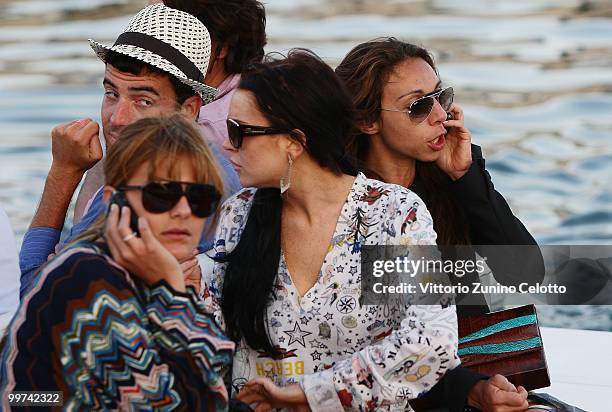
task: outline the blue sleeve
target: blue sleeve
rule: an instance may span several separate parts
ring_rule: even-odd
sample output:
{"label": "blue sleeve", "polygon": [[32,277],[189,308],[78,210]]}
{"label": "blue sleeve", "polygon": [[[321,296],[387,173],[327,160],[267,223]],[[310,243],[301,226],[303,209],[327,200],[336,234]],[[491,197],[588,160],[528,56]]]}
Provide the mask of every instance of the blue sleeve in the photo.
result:
{"label": "blue sleeve", "polygon": [[[47,260],[48,255],[55,252],[55,246],[59,243],[61,234],[60,230],[46,227],[36,227],[28,230],[25,234],[20,253],[20,262],[21,278],[20,297],[22,297],[31,284],[38,270]],[[106,207],[103,201],[103,191],[101,190],[96,193],[89,209],[78,224],[73,226],[68,236],[62,244],[70,242],[92,224],[100,214],[105,212]]]}
{"label": "blue sleeve", "polygon": [[30,285],[38,268],[45,263],[49,254],[53,253],[56,245],[59,241],[61,232],[57,229],[45,227],[35,227],[29,229],[25,234],[19,256],[19,260],[21,275],[20,298],[21,298]]}
{"label": "blue sleeve", "polygon": [[[209,143],[209,147],[220,166],[221,170],[221,177],[222,177],[225,189],[222,202],[242,189],[240,182],[239,177],[227,159],[221,153],[219,148],[214,144]],[[208,219],[205,225],[204,229],[198,248],[200,253],[203,253],[213,248],[214,243],[214,238],[215,228],[210,228],[213,219]]]}
{"label": "blue sleeve", "polygon": [[72,227],[68,236],[62,243],[67,244],[73,240],[84,231],[91,226],[91,225],[101,214],[106,213],[106,205],[103,200],[103,190],[98,190],[95,195],[89,208],[78,224],[77,224]]}

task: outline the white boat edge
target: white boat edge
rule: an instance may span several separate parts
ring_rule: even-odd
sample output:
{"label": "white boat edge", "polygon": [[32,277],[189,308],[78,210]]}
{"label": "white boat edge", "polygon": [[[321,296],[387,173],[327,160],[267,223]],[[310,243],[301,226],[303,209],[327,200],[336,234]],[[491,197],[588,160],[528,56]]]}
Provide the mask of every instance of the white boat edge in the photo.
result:
{"label": "white boat edge", "polygon": [[608,412],[612,410],[610,403],[610,394],[612,394],[612,332],[541,327],[541,334],[551,382],[552,386],[534,391],[548,393],[569,404],[590,412]]}

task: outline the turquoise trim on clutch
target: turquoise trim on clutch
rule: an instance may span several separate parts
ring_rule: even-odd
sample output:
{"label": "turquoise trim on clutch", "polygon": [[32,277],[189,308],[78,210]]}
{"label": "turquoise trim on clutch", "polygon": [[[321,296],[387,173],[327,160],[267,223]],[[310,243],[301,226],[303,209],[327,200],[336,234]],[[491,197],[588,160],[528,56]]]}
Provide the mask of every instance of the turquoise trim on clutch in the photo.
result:
{"label": "turquoise trim on clutch", "polygon": [[488,336],[492,335],[499,332],[522,326],[531,325],[537,323],[536,315],[527,315],[516,318],[503,321],[490,326],[479,330],[469,335],[463,337],[459,339],[459,344],[465,343],[471,341]]}
{"label": "turquoise trim on clutch", "polygon": [[538,337],[517,341],[502,343],[478,345],[459,349],[458,354],[461,356],[471,354],[495,354],[515,352],[540,347],[542,344],[539,337]]}

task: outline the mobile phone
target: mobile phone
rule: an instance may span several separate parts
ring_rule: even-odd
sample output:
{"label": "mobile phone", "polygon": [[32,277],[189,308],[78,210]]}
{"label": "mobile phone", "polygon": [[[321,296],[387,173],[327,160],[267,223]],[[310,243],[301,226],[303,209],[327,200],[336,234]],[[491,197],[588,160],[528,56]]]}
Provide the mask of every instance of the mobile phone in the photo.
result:
{"label": "mobile phone", "polygon": [[453,114],[451,112],[447,112],[446,120],[453,120],[454,118]]}
{"label": "mobile phone", "polygon": [[137,236],[141,236],[138,229],[138,217],[126,198],[124,193],[116,191],[112,195],[109,204],[107,214],[110,213],[110,208],[113,204],[117,204],[119,206],[120,212],[122,207],[127,206],[130,210],[130,227],[134,233],[135,232]]}

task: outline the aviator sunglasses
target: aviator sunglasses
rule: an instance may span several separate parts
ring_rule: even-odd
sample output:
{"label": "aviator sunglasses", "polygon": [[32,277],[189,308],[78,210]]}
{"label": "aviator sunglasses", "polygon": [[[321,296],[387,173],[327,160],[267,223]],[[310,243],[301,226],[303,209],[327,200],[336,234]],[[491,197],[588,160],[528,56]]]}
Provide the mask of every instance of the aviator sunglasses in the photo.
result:
{"label": "aviator sunglasses", "polygon": [[137,190],[142,190],[142,202],[144,209],[151,213],[157,214],[166,212],[170,210],[185,196],[191,209],[192,214],[200,218],[208,217],[214,213],[221,198],[221,194],[218,191],[215,186],[208,184],[190,183],[177,181],[157,181],[138,186],[134,185],[123,186],[117,189],[118,191]]}
{"label": "aviator sunglasses", "polygon": [[291,129],[243,124],[239,123],[235,119],[228,118],[227,121],[228,136],[231,144],[235,149],[239,149],[242,145],[245,136],[253,136],[292,133]]}
{"label": "aviator sunglasses", "polygon": [[405,110],[391,109],[387,109],[381,108],[382,111],[399,112],[405,113],[413,123],[418,124],[424,121],[428,117],[432,110],[434,105],[434,99],[438,101],[444,111],[448,111],[453,103],[454,93],[452,86],[430,93],[419,98],[410,104],[409,108]]}

